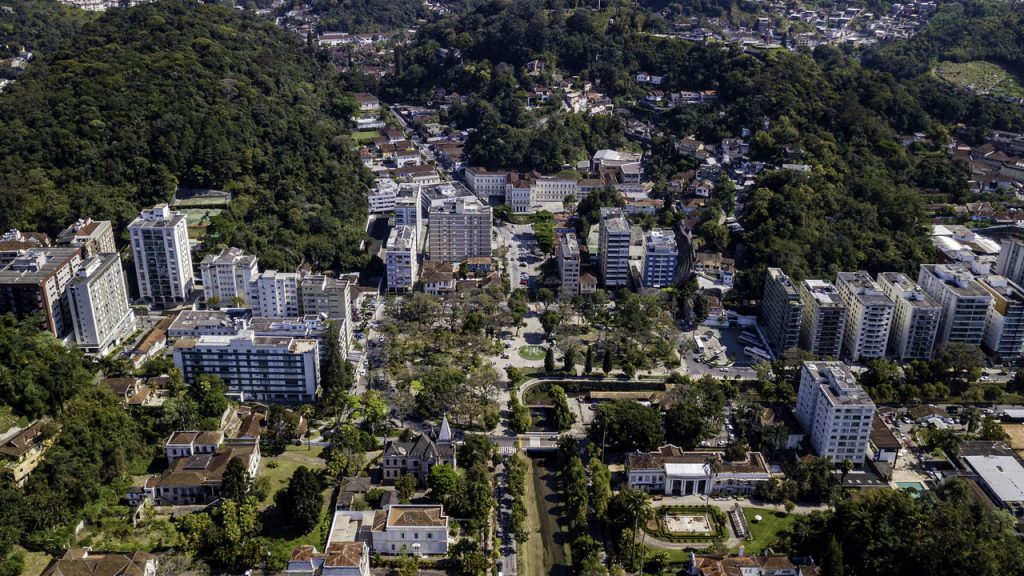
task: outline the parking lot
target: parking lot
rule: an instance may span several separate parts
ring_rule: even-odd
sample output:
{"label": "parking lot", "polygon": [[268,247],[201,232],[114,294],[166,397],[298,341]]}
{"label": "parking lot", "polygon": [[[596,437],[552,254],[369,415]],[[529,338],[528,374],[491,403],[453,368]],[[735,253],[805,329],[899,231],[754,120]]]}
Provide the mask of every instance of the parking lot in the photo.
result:
{"label": "parking lot", "polygon": [[757,375],[751,367],[756,362],[744,353],[744,349],[750,345],[739,341],[744,334],[757,333],[750,329],[732,327],[724,328],[705,326],[700,326],[696,329],[686,333],[686,337],[695,342],[697,337],[700,337],[704,350],[703,354],[693,351],[682,354],[689,374],[696,376],[711,374],[720,378],[737,378],[746,379],[753,378]]}

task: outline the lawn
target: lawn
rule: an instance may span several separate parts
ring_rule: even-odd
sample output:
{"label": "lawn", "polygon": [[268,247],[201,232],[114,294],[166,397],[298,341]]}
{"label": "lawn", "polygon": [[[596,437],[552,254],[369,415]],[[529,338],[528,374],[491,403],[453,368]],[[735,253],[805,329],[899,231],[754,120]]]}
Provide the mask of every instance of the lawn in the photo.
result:
{"label": "lawn", "polygon": [[353,132],[351,136],[353,141],[360,143],[364,143],[369,142],[382,135],[379,131],[374,130],[372,131]]}
{"label": "lawn", "polygon": [[285,487],[296,469],[303,465],[314,470],[322,468],[327,465],[320,457],[323,448],[318,446],[309,447],[289,445],[284,452],[278,455],[264,458],[261,464],[259,475],[269,478],[270,484],[270,489],[267,497],[261,502],[260,509],[267,509],[274,501],[274,494],[279,490]]}
{"label": "lawn", "polygon": [[[744,542],[746,552],[750,554],[759,554],[776,542],[780,533],[791,528],[795,522],[796,515],[759,508],[744,508],[743,512],[754,540]],[[762,520],[756,524],[753,519],[755,515],[762,515]]]}
{"label": "lawn", "polygon": [[546,350],[540,346],[532,345],[520,347],[518,352],[521,357],[530,361],[539,361],[544,359],[546,354]]}
{"label": "lawn", "polygon": [[1024,89],[1015,77],[1005,69],[994,63],[983,61],[972,61],[963,63],[941,62],[935,68],[936,75],[949,82],[979,94],[990,94],[997,97],[1024,97]]}
{"label": "lawn", "polygon": [[26,550],[19,546],[15,546],[14,551],[22,553],[24,557],[24,565],[20,576],[39,576],[45,569],[48,565],[51,559],[48,555],[42,552],[34,552]]}

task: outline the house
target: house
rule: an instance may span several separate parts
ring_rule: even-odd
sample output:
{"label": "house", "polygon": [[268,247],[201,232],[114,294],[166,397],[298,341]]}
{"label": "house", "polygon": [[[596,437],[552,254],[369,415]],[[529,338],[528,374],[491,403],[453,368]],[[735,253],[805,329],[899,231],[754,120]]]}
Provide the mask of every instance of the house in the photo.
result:
{"label": "house", "polygon": [[294,549],[284,573],[290,576],[370,576],[368,545],[364,542],[330,542],[323,553],[318,552],[314,546],[301,546]]}
{"label": "house", "polygon": [[691,552],[689,576],[723,576],[727,575],[746,576],[810,576],[817,573],[817,569],[811,566],[810,571],[804,571],[801,566],[796,565],[784,555],[768,554],[760,556],[747,556],[742,553],[742,546],[740,554],[735,556],[715,555],[704,555],[698,556]]}
{"label": "house", "polygon": [[379,554],[398,555],[404,552],[416,555],[443,555],[448,553],[448,517],[444,515],[442,505],[390,505],[384,510],[376,510],[371,530],[372,551]]}
{"label": "house", "polygon": [[869,452],[873,461],[878,462],[884,462],[894,467],[898,457],[898,453],[901,445],[900,442],[878,414],[876,412],[873,417],[872,426],[869,438]]}
{"label": "house", "polygon": [[596,292],[598,285],[598,279],[593,274],[587,273],[580,274],[580,294],[592,294]]}
{"label": "house", "polygon": [[[732,462],[724,460],[720,452],[687,452],[676,446],[668,444],[651,453],[635,453],[627,455],[626,464],[629,488],[662,493],[666,495],[704,495],[714,493],[739,494],[752,494],[756,486],[772,477],[765,460],[759,452],[747,452],[745,460]],[[713,475],[707,463],[708,458],[718,458],[721,462],[721,468],[718,474]]]}
{"label": "house", "polygon": [[100,552],[95,552],[85,548],[69,548],[60,558],[52,560],[40,576],[155,576],[159,562],[158,558],[151,554],[143,552],[133,552],[129,554]]}
{"label": "house", "polygon": [[709,198],[714,193],[715,187],[714,183],[707,179],[699,179],[695,178],[688,188],[689,194],[702,198]]}
{"label": "house", "polygon": [[421,275],[420,279],[422,284],[423,291],[434,296],[439,296],[446,293],[454,292],[456,287],[454,274],[451,263],[433,260],[428,260],[423,263]]}
{"label": "house", "polygon": [[151,387],[143,383],[142,378],[128,377],[123,378],[105,378],[101,380],[101,384],[107,386],[115,395],[119,397],[125,406],[139,406],[147,404],[153,396],[153,391]]}
{"label": "house", "polygon": [[3,474],[11,478],[16,485],[22,485],[34,469],[40,464],[46,451],[53,443],[55,439],[52,435],[47,435],[45,428],[46,420],[37,420],[28,426],[9,434],[0,444],[0,466]]}
{"label": "house", "polygon": [[130,355],[130,360],[135,367],[139,368],[166,347],[167,343],[167,333],[174,320],[174,317],[165,317],[137,343],[135,348]]}
{"label": "house", "polygon": [[466,260],[466,264],[470,273],[477,275],[485,275],[491,272],[493,267],[491,258],[487,257],[472,257]]}
{"label": "house", "polygon": [[679,153],[685,156],[696,158],[701,158],[706,157],[705,146],[703,142],[692,137],[687,137],[677,142],[676,147]]}
{"label": "house", "polygon": [[416,439],[409,441],[394,440],[386,443],[381,458],[382,481],[392,482],[403,474],[412,474],[422,483],[426,482],[430,469],[436,464],[447,464],[456,468],[456,454],[452,431],[445,416],[437,434],[420,434]]}
{"label": "house", "polygon": [[735,261],[730,258],[723,257],[721,253],[717,252],[696,252],[694,256],[693,265],[693,272],[710,277],[717,277],[721,284],[727,286],[732,286],[734,281],[735,267]]}
{"label": "house", "polygon": [[128,491],[127,498],[129,505],[136,505],[143,499],[148,499],[158,504],[171,505],[204,504],[212,502],[219,497],[221,483],[229,462],[236,458],[241,459],[251,477],[255,477],[261,458],[258,440],[240,439],[224,440],[224,434],[219,431],[184,431],[173,433],[164,445],[169,465],[161,475],[148,477],[141,487],[134,487]]}

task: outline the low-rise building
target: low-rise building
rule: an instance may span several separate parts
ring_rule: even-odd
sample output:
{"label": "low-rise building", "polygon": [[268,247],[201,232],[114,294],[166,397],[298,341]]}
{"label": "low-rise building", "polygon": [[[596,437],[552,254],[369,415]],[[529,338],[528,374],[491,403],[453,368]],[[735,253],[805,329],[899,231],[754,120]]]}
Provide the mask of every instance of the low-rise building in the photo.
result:
{"label": "low-rise building", "polygon": [[421,271],[420,280],[422,288],[425,293],[437,296],[454,292],[456,288],[456,285],[453,264],[441,261],[428,260],[424,262]]}
{"label": "low-rise building", "polygon": [[691,552],[689,576],[816,576],[818,572],[817,568],[812,566],[806,572],[802,567],[795,564],[784,555],[770,554],[755,556],[738,555],[734,556],[714,555],[696,555]]}
{"label": "low-rise building", "polygon": [[287,567],[284,573],[289,576],[370,576],[368,545],[364,542],[330,542],[323,553],[318,552],[314,546],[301,546],[296,548],[289,559]]}
{"label": "low-rise building", "polygon": [[52,560],[40,576],[156,576],[159,563],[158,557],[148,553],[136,551],[131,553],[96,552],[88,548],[70,548],[59,558]]}
{"label": "low-rise building", "polygon": [[416,555],[443,555],[448,553],[448,517],[444,515],[442,505],[389,505],[386,510],[378,510],[375,515],[371,531],[372,548],[375,553],[389,555],[396,555],[404,553]]}
{"label": "low-rise building", "polygon": [[420,483],[425,483],[431,468],[439,464],[447,464],[456,468],[456,452],[451,429],[445,416],[436,434],[421,434],[412,441],[393,440],[386,443],[381,458],[381,477],[384,482],[393,482],[402,475],[410,474],[416,477]]}
{"label": "low-rise building", "polygon": [[46,433],[46,420],[37,420],[25,428],[13,431],[5,438],[0,439],[0,472],[8,476],[16,485],[21,486],[41,462],[47,449],[53,444],[55,437],[51,434]]}
{"label": "low-rise building", "polygon": [[[130,490],[128,496],[129,503],[137,502],[141,497],[146,497],[156,504],[167,505],[186,505],[210,503],[219,497],[224,474],[230,461],[237,458],[242,461],[250,477],[255,477],[261,458],[258,440],[233,439],[224,441],[222,433],[202,432],[177,432],[170,437],[166,449],[169,455],[173,450],[180,455],[169,460],[169,466],[161,475],[148,478],[140,490]],[[187,444],[191,438],[192,445]],[[211,444],[219,439],[217,444]]]}
{"label": "low-rise building", "polygon": [[[664,494],[669,496],[703,495],[717,493],[750,495],[757,485],[770,479],[771,473],[762,455],[758,452],[748,452],[744,461],[725,461],[720,452],[687,452],[674,445],[666,445],[653,452],[628,454],[626,461],[629,488]],[[720,460],[721,466],[718,474],[713,474],[708,461],[713,458]]]}

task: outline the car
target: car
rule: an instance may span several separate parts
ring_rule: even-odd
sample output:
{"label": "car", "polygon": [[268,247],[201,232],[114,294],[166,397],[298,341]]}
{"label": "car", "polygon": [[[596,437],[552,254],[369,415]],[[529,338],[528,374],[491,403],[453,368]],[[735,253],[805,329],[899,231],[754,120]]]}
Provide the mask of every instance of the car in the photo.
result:
{"label": "car", "polygon": [[987,375],[984,375],[980,377],[981,382],[982,381],[990,381],[991,379],[991,377]]}
{"label": "car", "polygon": [[724,372],[728,372],[729,370],[729,368],[727,367],[721,367],[720,366],[719,371]]}

